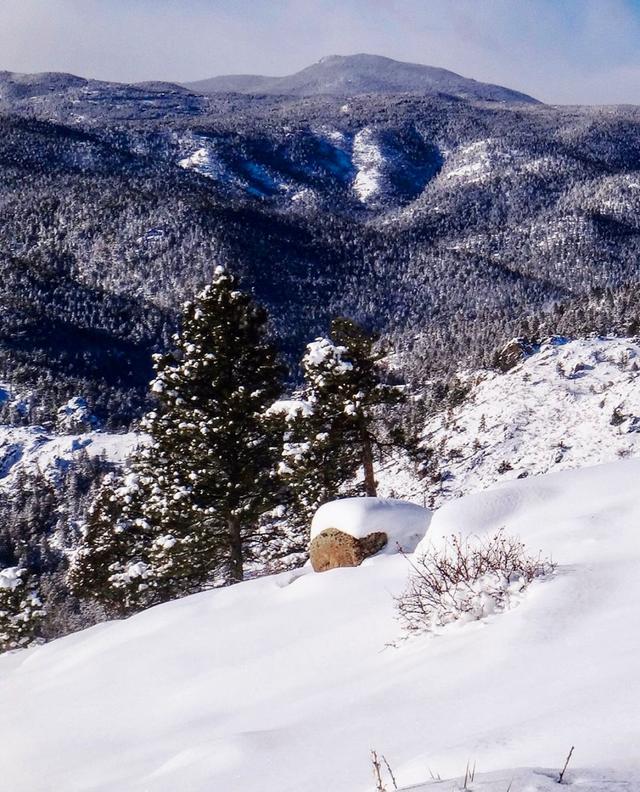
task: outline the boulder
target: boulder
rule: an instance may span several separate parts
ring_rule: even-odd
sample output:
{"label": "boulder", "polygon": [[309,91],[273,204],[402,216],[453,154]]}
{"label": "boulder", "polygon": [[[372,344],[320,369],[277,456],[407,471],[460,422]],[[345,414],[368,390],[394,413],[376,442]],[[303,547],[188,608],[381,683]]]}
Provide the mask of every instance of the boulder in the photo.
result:
{"label": "boulder", "polygon": [[536,346],[524,338],[514,338],[498,351],[495,356],[494,363],[495,367],[504,372],[508,371],[522,361],[536,352]]}
{"label": "boulder", "polygon": [[363,560],[379,552],[388,543],[388,535],[383,532],[374,532],[359,538],[334,528],[326,528],[313,538],[310,544],[309,551],[311,563],[315,572],[321,572],[340,567],[355,567],[360,565]]}
{"label": "boulder", "polygon": [[338,567],[352,567],[360,565],[363,560],[380,552],[387,554],[402,552],[412,552],[427,530],[431,515],[429,511],[415,504],[395,499],[368,497],[353,497],[328,502],[319,507],[312,521],[310,535],[310,558],[314,570],[319,572]]}

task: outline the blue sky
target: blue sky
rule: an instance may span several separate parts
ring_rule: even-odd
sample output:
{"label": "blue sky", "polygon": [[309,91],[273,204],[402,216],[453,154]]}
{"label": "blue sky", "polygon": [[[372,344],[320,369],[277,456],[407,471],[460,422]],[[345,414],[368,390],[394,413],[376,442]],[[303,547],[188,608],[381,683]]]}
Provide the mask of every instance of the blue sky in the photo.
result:
{"label": "blue sky", "polygon": [[107,79],[130,81],[157,79],[184,81],[225,73],[245,72],[275,74],[290,73],[330,53],[373,52],[404,60],[445,67],[476,79],[500,83],[531,93],[545,101],[561,103],[608,103],[627,102],[640,104],[640,0],[251,0],[0,0],[0,69],[19,71],[65,71]]}

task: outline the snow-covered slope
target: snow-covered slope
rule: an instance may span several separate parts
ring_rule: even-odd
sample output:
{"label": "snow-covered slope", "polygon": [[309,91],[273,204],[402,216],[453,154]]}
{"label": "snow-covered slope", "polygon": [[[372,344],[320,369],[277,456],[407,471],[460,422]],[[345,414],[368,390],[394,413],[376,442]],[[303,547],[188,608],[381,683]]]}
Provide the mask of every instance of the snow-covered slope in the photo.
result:
{"label": "snow-covered slope", "polygon": [[33,472],[37,469],[48,475],[55,476],[56,471],[62,470],[74,463],[82,453],[99,457],[104,455],[107,460],[116,463],[123,463],[140,439],[140,435],[133,433],[114,434],[105,432],[93,431],[77,434],[60,434],[48,431],[40,427],[15,427],[0,425],[0,488],[11,485],[19,471]]}
{"label": "snow-covered slope", "polygon": [[376,55],[361,53],[347,56],[329,56],[294,74],[281,77],[272,77],[257,75],[225,75],[187,84],[189,89],[199,93],[224,93],[229,92],[301,96],[324,95],[354,96],[364,94],[388,94],[412,92],[429,95],[447,94],[474,100],[536,104],[537,100],[519,92],[499,86],[477,82],[441,68],[402,62]]}
{"label": "snow-covered slope", "polygon": [[385,162],[384,156],[372,130],[365,127],[354,136],[353,145],[353,162],[356,169],[356,174],[353,185],[353,189],[361,202],[365,203],[374,198],[383,188],[383,181],[384,177],[383,170]]}
{"label": "snow-covered slope", "polygon": [[439,150],[418,138],[403,141],[396,136],[386,134],[375,127],[365,126],[354,135],[352,141],[351,161],[354,177],[351,186],[357,200],[368,208],[385,205],[391,207],[411,201],[421,194],[430,180],[434,178],[442,164],[442,156]]}
{"label": "snow-covered slope", "polygon": [[[121,465],[143,437],[136,432],[114,433],[98,430],[99,422],[91,413],[85,400],[77,396],[70,399],[58,409],[56,428],[46,428],[38,425],[18,426],[0,423],[0,489],[10,487],[20,472],[33,473],[38,470],[50,477],[74,464],[85,453],[90,457],[104,457],[107,461]],[[11,385],[0,383],[0,404],[11,403],[18,414],[25,415],[29,409],[30,394],[17,392]]]}
{"label": "snow-covered slope", "polygon": [[505,147],[503,142],[495,139],[481,139],[458,149],[448,158],[441,174],[439,184],[454,182],[459,188],[468,185],[481,185],[493,179],[522,178],[528,175],[547,175],[567,164],[559,155],[533,158],[525,152],[511,147]]}
{"label": "snow-covered slope", "polygon": [[528,479],[450,503],[434,515],[429,531],[434,540],[451,532],[485,534],[503,527],[520,536],[531,550],[551,554],[559,567],[553,578],[532,585],[518,607],[484,621],[446,629],[436,637],[416,637],[391,648],[399,634],[392,597],[404,588],[409,564],[401,555],[379,555],[359,567],[315,575],[305,570],[259,579],[158,607],[125,621],[105,624],[34,649],[0,658],[0,756],[4,786],[15,792],[137,792],[201,791],[248,792],[364,792],[373,788],[368,752],[374,747],[388,758],[401,788],[418,783],[421,790],[457,788],[453,782],[429,784],[430,772],[446,780],[463,776],[468,761],[477,763],[478,777],[471,789],[505,792],[531,792],[552,789],[551,775],[559,770],[571,745],[577,746],[566,778],[581,790],[639,789],[640,689],[637,661],[640,644],[640,542],[640,461],[626,459],[610,465]]}
{"label": "snow-covered slope", "polygon": [[419,481],[399,464],[381,474],[382,494],[411,495],[418,503],[439,504],[453,497],[479,491],[497,482],[552,471],[591,465],[640,454],[640,345],[635,338],[589,338],[577,340],[552,339],[507,373],[483,372],[470,377],[471,392],[464,402],[454,409],[440,413],[428,421],[423,436],[424,445],[433,449],[435,480],[429,478]]}

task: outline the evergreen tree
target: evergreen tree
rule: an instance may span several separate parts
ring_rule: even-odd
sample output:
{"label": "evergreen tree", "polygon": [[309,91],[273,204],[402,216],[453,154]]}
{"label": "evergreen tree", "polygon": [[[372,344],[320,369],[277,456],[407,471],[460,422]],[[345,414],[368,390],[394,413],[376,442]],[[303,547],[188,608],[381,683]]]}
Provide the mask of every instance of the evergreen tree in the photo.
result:
{"label": "evergreen tree", "polygon": [[140,516],[142,509],[141,491],[136,474],[124,476],[109,474],[104,479],[96,497],[89,507],[84,523],[82,541],[72,557],[67,578],[68,585],[74,595],[81,598],[92,598],[101,602],[109,612],[123,616],[153,603],[158,594],[148,561],[153,539],[146,523]]}
{"label": "evergreen tree", "polygon": [[[292,494],[295,515],[293,519],[307,525],[313,513],[321,504],[342,494],[363,493],[374,497],[377,492],[374,470],[375,457],[406,443],[401,421],[390,409],[404,402],[403,388],[386,382],[383,360],[389,352],[380,344],[377,336],[369,333],[350,319],[340,318],[332,322],[330,338],[318,338],[308,345],[302,364],[305,386],[299,397],[297,408],[289,410],[286,416],[286,431],[282,471]],[[359,469],[363,478],[363,484],[352,486]]]}
{"label": "evergreen tree", "polygon": [[18,567],[8,567],[0,570],[0,652],[14,649],[27,647],[38,639],[40,632],[40,625],[44,613],[41,600],[35,587],[29,577],[26,569]]}
{"label": "evergreen tree", "polygon": [[[277,422],[268,409],[282,392],[284,371],[267,336],[267,314],[246,294],[237,289],[234,277],[217,267],[212,283],[191,303],[185,304],[181,334],[174,336],[174,349],[167,354],[154,356],[156,375],[151,387],[158,406],[144,418],[142,427],[151,439],[134,456],[124,481],[105,490],[91,517],[75,574],[78,587],[105,601],[120,597],[127,609],[184,594],[217,582],[242,580],[245,561],[262,514],[277,504],[276,466],[281,446]],[[106,563],[110,574],[102,574]]]}

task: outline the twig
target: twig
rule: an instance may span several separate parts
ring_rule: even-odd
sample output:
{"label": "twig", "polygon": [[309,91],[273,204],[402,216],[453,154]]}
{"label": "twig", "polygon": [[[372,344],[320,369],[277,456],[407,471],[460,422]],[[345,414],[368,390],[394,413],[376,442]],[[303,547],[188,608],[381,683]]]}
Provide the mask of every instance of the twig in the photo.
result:
{"label": "twig", "polygon": [[391,768],[385,756],[383,755],[382,754],[382,759],[386,767],[393,784],[394,790],[398,790],[398,788],[395,777]]}
{"label": "twig", "polygon": [[372,749],[371,753],[373,769],[374,779],[376,783],[376,792],[387,792],[386,787],[383,782],[381,775],[381,767],[379,759],[376,751]]}
{"label": "twig", "polygon": [[563,768],[559,775],[558,781],[559,785],[563,783],[563,779],[574,750],[574,746],[572,746],[567,757]]}

